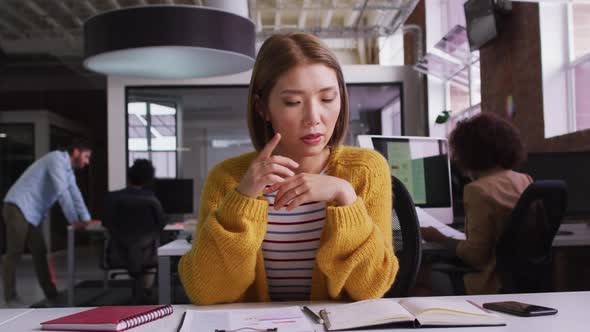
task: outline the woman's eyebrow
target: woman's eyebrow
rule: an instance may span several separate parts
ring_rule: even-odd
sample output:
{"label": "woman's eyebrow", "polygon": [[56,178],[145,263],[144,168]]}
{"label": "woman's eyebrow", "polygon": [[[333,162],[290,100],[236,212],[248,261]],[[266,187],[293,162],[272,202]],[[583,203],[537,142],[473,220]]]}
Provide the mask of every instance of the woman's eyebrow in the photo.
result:
{"label": "woman's eyebrow", "polygon": [[[304,94],[304,92],[303,90],[291,89],[287,89],[282,91],[281,90],[280,94]],[[330,87],[326,87],[319,90],[319,92],[324,92],[329,91],[336,90],[338,89],[334,86],[328,86]]]}

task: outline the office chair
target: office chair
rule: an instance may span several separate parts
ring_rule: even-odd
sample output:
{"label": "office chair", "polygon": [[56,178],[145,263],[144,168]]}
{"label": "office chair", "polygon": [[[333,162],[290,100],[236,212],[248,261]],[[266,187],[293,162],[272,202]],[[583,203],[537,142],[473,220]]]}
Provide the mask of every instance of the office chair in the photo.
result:
{"label": "office chair", "polygon": [[107,230],[105,245],[100,264],[101,268],[105,270],[105,286],[107,285],[109,270],[118,269],[125,269],[134,280],[133,291],[133,303],[143,303],[143,287],[141,277],[144,273],[148,273],[157,267],[157,249],[159,245],[159,238],[163,226],[162,221],[158,220],[157,201],[150,197],[123,195],[114,192],[107,195],[106,212],[102,223]]}
{"label": "office chair", "polygon": [[565,182],[560,180],[545,180],[534,182],[526,188],[517,203],[511,215],[510,220],[502,234],[496,248],[496,269],[499,274],[502,285],[501,293],[522,293],[551,291],[553,287],[552,272],[552,243],[560,225],[567,205],[567,188]]}
{"label": "office chair", "polygon": [[407,297],[410,289],[414,286],[421,259],[421,241],[420,228],[414,204],[410,195],[406,188],[400,180],[392,176],[393,198],[392,228],[395,253],[399,261],[399,269],[392,287],[383,297]]}

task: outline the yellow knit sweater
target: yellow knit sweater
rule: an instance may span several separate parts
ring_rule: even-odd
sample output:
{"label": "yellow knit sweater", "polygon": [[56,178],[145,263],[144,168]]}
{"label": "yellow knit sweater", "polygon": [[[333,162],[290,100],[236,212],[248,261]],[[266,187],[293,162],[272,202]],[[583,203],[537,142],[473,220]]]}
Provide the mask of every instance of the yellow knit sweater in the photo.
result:
{"label": "yellow knit sweater", "polygon": [[[358,197],[354,204],[339,207],[328,203],[325,222],[312,274],[311,300],[345,299],[360,300],[381,297],[391,287],[398,270],[398,261],[393,250],[391,220],[392,204],[391,178],[388,164],[382,156],[374,151],[350,147],[337,147],[331,151],[326,174],[347,180],[354,188]],[[241,195],[235,189],[257,154],[253,152],[223,161],[211,170],[202,191],[198,223],[191,250],[182,257],[179,263],[179,274],[185,290],[193,303],[202,305],[222,303],[270,301],[261,247],[267,229],[268,202],[261,196],[255,199]]]}

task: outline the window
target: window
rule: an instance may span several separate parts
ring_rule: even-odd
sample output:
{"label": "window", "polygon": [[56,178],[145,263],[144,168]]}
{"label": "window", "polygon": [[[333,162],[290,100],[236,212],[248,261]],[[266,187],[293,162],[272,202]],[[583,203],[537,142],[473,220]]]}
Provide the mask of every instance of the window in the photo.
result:
{"label": "window", "polygon": [[578,58],[590,53],[590,3],[576,3],[572,4],[573,42],[575,57]]}
{"label": "window", "polygon": [[176,104],[164,102],[138,101],[128,102],[127,112],[128,114],[128,163],[130,167],[136,159],[147,159],[151,160],[156,170],[156,177],[161,178],[176,178],[177,172],[177,113]]}
{"label": "window", "polygon": [[574,55],[570,57],[571,63],[569,75],[570,83],[573,88],[570,104],[574,114],[575,130],[579,130],[590,129],[590,94],[588,94],[588,87],[590,87],[590,4],[586,3],[573,3],[570,8],[572,14],[568,16],[571,18],[571,30],[572,35],[570,39],[570,49]]}

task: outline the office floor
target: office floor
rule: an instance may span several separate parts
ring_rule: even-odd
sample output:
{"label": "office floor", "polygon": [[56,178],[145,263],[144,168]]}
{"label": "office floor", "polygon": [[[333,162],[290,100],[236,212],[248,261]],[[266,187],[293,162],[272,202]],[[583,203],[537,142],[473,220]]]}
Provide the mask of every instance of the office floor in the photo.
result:
{"label": "office floor", "polygon": [[[29,306],[44,299],[44,295],[38,283],[33,266],[31,255],[24,255],[17,269],[17,291],[23,303],[27,306]],[[89,280],[103,280],[103,273],[99,266],[100,248],[93,246],[82,246],[76,248],[76,281]],[[66,251],[64,250],[52,254],[49,258],[50,269],[53,273],[58,288],[61,292],[66,289],[67,271]],[[3,287],[0,287],[0,309],[5,306],[3,294]]]}

